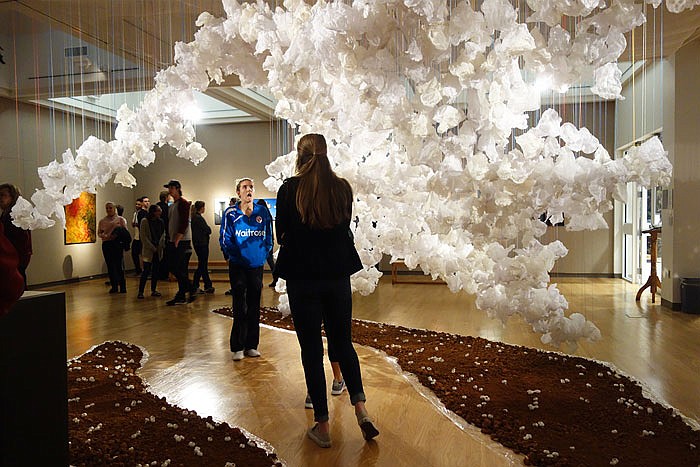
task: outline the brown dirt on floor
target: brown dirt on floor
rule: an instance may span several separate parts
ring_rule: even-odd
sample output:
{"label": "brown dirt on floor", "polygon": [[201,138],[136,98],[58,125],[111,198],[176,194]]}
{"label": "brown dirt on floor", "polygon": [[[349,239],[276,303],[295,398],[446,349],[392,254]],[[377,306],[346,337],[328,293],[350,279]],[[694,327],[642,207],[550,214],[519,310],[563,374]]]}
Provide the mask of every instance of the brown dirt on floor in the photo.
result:
{"label": "brown dirt on floor", "polygon": [[[673,411],[645,397],[638,383],[595,361],[477,338],[362,321],[353,320],[353,339],[356,343],[376,348],[395,358],[403,371],[413,374],[450,410],[501,444],[524,456],[527,464],[545,466],[700,466],[700,431],[694,430]],[[280,465],[275,454],[268,454],[236,428],[199,417],[194,412],[171,405],[149,392],[136,373],[143,354],[136,345],[108,341],[69,363],[69,419],[71,464],[79,466],[112,465],[214,465],[261,466]],[[274,309],[262,309],[261,323],[293,330],[291,317],[284,318]],[[230,316],[232,310],[223,308],[213,311]]]}
{"label": "brown dirt on floor", "polygon": [[[700,465],[700,431],[694,430],[675,411],[645,397],[639,384],[605,365],[591,360],[471,337],[357,320],[353,320],[353,342],[376,348],[395,358],[403,371],[414,374],[422,385],[430,389],[447,408],[501,444],[525,456],[526,464],[544,466],[683,466],[696,467]],[[272,307],[262,310],[261,323],[293,330],[292,316],[284,318]],[[230,309],[216,310],[230,316]]]}
{"label": "brown dirt on floor", "polygon": [[77,466],[111,465],[116,466],[189,466],[200,465],[269,467],[280,464],[275,454],[268,454],[238,429],[223,423],[215,423],[211,417],[204,419],[189,411],[169,404],[148,391],[140,377],[134,373],[141,366],[142,350],[137,346],[120,342],[106,342],[68,363],[70,464]]}

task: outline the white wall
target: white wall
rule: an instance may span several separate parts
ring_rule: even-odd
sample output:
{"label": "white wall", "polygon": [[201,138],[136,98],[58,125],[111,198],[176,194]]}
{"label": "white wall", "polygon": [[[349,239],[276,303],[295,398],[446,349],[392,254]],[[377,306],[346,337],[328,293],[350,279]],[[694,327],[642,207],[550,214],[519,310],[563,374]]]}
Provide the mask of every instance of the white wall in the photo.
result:
{"label": "white wall", "polygon": [[[673,182],[673,211],[671,228],[673,236],[671,240],[674,253],[671,272],[673,283],[672,294],[667,295],[667,291],[664,287],[663,298],[674,303],[680,303],[680,277],[700,277],[700,198],[697,193],[700,188],[700,92],[698,88],[700,72],[700,38],[679,49],[675,57],[675,124],[673,154],[674,171]],[[667,261],[665,251],[663,261]]]}
{"label": "white wall", "polygon": [[[548,227],[547,233],[542,237],[542,243],[549,243],[555,240],[561,241],[569,250],[568,254],[563,258],[557,261],[552,271],[556,274],[586,274],[606,276],[611,276],[615,273],[614,266],[614,233],[613,226],[614,220],[612,211],[604,214],[604,218],[608,224],[608,229],[592,231],[567,231],[564,226],[554,227]],[[614,102],[596,102],[579,105],[553,106],[561,115],[564,122],[570,122],[579,127],[585,126],[596,136],[604,147],[612,154],[614,147],[615,125],[616,115]]]}
{"label": "white wall", "polygon": [[12,38],[6,34],[0,33],[0,48],[1,46],[0,55],[2,55],[5,64],[0,63],[0,96],[10,94],[11,82],[11,75],[10,71],[12,70],[14,61],[13,51],[11,50]]}
{"label": "white wall", "polygon": [[[210,260],[223,260],[218,244],[218,227],[214,223],[214,204],[217,199],[228,199],[235,194],[235,179],[245,175],[256,179],[256,198],[275,197],[261,183],[267,176],[264,166],[278,156],[278,131],[268,123],[248,123],[220,125],[200,125],[197,129],[197,140],[207,149],[209,156],[198,166],[176,157],[170,148],[158,149],[156,161],[148,167],[137,166],[133,171],[138,183],[133,190],[110,184],[97,192],[98,218],[103,217],[103,203],[109,199],[126,207],[125,217],[129,220],[133,212],[134,199],[145,194],[155,203],[163,184],[172,178],[179,179],[183,186],[183,195],[190,201],[203,200],[208,204],[205,218],[214,231],[210,244]],[[36,173],[37,167],[45,165],[68,147],[78,147],[89,134],[111,139],[111,126],[27,105],[19,105],[19,114],[15,114],[14,101],[0,100],[0,134],[9,135],[0,144],[0,170],[4,181],[16,182],[27,196],[41,184]],[[58,226],[51,229],[34,232],[35,253],[28,272],[30,285],[93,275],[105,272],[99,243],[63,246],[63,232]],[[551,227],[544,241],[559,239],[569,248],[570,253],[555,266],[554,272],[574,274],[613,274],[613,260],[612,231],[568,232],[563,228]],[[608,149],[612,145],[614,112],[608,104],[596,109],[592,107],[582,114],[582,123],[598,135]],[[133,266],[128,254],[126,260],[127,269]]]}
{"label": "white wall", "polygon": [[[183,196],[190,201],[203,200],[206,204],[205,219],[213,231],[210,243],[210,261],[223,260],[219,245],[218,226],[214,224],[214,206],[217,199],[229,200],[235,194],[235,180],[243,176],[253,178],[255,185],[255,198],[272,198],[276,196],[266,189],[262,182],[268,177],[264,167],[279,155],[274,153],[277,143],[274,134],[269,123],[240,123],[220,125],[200,125],[197,129],[197,139],[208,152],[207,158],[196,167],[190,162],[176,157],[173,150],[169,148],[157,150],[156,162],[147,167],[137,166],[133,172],[138,184],[134,189],[134,199],[140,196],[149,196],[151,202],[157,202],[159,192],[164,189],[163,185],[171,179],[178,179],[182,184]],[[132,213],[133,209],[126,211]]]}
{"label": "white wall", "polygon": [[[34,191],[42,185],[36,171],[38,167],[46,165],[68,148],[75,149],[90,135],[111,139],[111,126],[30,105],[20,104],[16,107],[15,101],[0,98],[0,183],[10,182],[18,185],[24,197],[29,199]],[[100,240],[93,244],[65,245],[62,227],[57,225],[49,229],[32,231],[33,255],[27,272],[29,285],[58,281],[106,273],[102,255]],[[127,207],[133,206],[133,195],[131,190],[111,183],[97,191],[97,219],[104,216],[104,203],[109,200]]]}
{"label": "white wall", "polygon": [[[218,244],[218,226],[214,225],[214,203],[216,199],[228,199],[235,194],[235,179],[244,176],[255,178],[257,198],[275,197],[262,183],[267,176],[264,166],[278,156],[277,124],[264,123],[223,124],[197,127],[197,138],[209,152],[209,157],[198,166],[174,156],[174,151],[169,148],[158,149],[156,162],[148,167],[138,166],[132,171],[139,183],[133,190],[109,183],[97,192],[97,220],[104,216],[104,203],[109,200],[126,207],[124,216],[130,221],[136,197],[147,195],[156,203],[163,184],[173,177],[182,181],[184,196],[191,201],[204,200],[208,207],[205,217],[213,231],[210,247],[212,260],[223,260]],[[14,100],[0,99],[0,183],[9,182],[19,186],[24,196],[29,199],[34,190],[42,186],[36,168],[46,165],[69,148],[76,149],[90,134],[108,140],[112,139],[112,125],[21,103],[16,109]],[[28,281],[30,285],[91,276],[106,272],[99,239],[94,244],[64,245],[63,231],[59,225],[49,229],[33,231],[33,255],[28,271]],[[128,252],[124,257],[127,269],[134,267]]]}
{"label": "white wall", "polygon": [[700,73],[700,39],[683,46],[671,59],[651,63],[645,71],[635,77],[634,92],[630,81],[622,91],[627,100],[617,103],[616,147],[621,147],[661,128],[663,143],[673,165],[673,177],[670,197],[672,204],[662,211],[662,270],[659,275],[662,282],[661,295],[666,304],[672,306],[680,306],[680,279],[684,277],[700,277],[700,241],[698,235],[700,231],[700,198],[698,194],[700,183],[700,94],[698,80]]}
{"label": "white wall", "polygon": [[642,69],[631,79],[626,82],[621,93],[625,99],[616,101],[616,113],[617,117],[615,128],[615,148],[623,147],[638,140],[645,135],[651,134],[664,126],[664,113],[666,105],[673,107],[673,103],[668,101],[664,88],[672,88],[674,83],[673,68],[667,60],[657,60]]}

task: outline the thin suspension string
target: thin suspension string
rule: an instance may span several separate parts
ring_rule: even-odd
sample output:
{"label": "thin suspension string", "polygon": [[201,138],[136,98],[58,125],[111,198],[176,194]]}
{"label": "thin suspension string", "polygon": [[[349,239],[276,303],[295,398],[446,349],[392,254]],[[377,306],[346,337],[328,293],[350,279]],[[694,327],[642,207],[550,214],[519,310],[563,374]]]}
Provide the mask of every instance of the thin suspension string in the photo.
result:
{"label": "thin suspension string", "polygon": [[663,58],[664,56],[664,9],[662,6],[660,13],[660,31],[659,35],[660,39],[660,44],[661,70],[660,69],[661,81],[660,90],[662,91],[661,106],[661,120],[663,123],[664,109],[665,101],[663,92],[664,86],[664,66],[665,66]]}
{"label": "thin suspension string", "polygon": [[648,133],[649,129],[647,125],[647,98],[646,100],[647,92],[647,81],[648,77],[647,73],[648,67],[646,62],[647,56],[647,21],[645,21],[642,26],[642,60],[644,64],[643,66],[642,85],[642,96],[644,97],[641,102],[642,110],[641,108],[642,134],[644,135]]}
{"label": "thin suspension string", "polygon": [[632,65],[632,90],[631,88],[632,96],[632,141],[636,141],[636,97],[635,68],[635,29],[632,29],[632,40],[631,38],[632,46],[631,51],[632,57],[631,61]]}
{"label": "thin suspension string", "polygon": [[[13,68],[14,75],[15,105],[15,121],[16,141],[21,141],[20,134],[19,109],[19,93],[17,65],[18,61],[14,59]],[[23,160],[22,155],[21,145],[18,144],[16,158],[18,172],[21,180],[24,181],[24,165],[21,161]],[[14,20],[16,16],[13,16],[12,27],[12,45],[13,55],[17,57],[17,46],[16,39],[17,35],[16,24]],[[35,104],[35,116],[38,112],[38,104]],[[38,160],[39,149],[37,147],[37,158]],[[36,129],[38,136],[38,126],[37,124]],[[38,143],[38,138],[35,139]]]}
{"label": "thin suspension string", "polygon": [[[80,113],[74,112],[70,112],[70,121],[73,131],[69,132],[73,139],[72,144],[73,149],[77,149],[79,139],[80,141],[85,132],[84,123],[85,125],[84,105],[81,104]],[[73,94],[76,87],[76,79],[80,81],[78,83],[80,91],[80,96],[84,95],[83,88],[83,68],[81,64],[80,69],[80,74],[76,73],[75,65],[73,65],[70,81],[69,93]],[[80,10],[80,5],[77,6],[78,14],[78,29],[77,46],[82,46],[83,41],[82,32],[82,16]],[[76,131],[78,127],[78,116],[80,116],[80,124],[83,135],[79,136]],[[72,44],[76,43],[71,39]]]}
{"label": "thin suspension string", "polygon": [[[103,140],[109,140],[111,135],[106,134],[103,130],[103,119],[98,113],[93,121],[94,130],[92,130],[96,133],[97,137]],[[102,75],[96,75],[100,77],[94,82],[93,94],[98,98],[102,95],[104,90],[103,87],[104,85]],[[92,9],[92,22],[95,26],[96,30],[96,34],[99,38],[102,36],[101,25],[97,13],[97,9]],[[100,70],[104,73],[105,64],[102,61],[102,56],[103,52],[101,50],[97,50],[97,56],[96,71]]]}
{"label": "thin suspension string", "polygon": [[[52,139],[51,154],[56,156],[57,150],[57,139],[56,116],[56,111],[54,106],[50,106],[49,115],[49,122]],[[55,97],[55,88],[53,58],[53,54],[49,54],[48,59],[48,68],[50,72],[50,80],[48,98],[52,98]],[[53,43],[53,25],[49,23],[49,40],[50,50],[54,50]],[[39,80],[36,80],[35,89],[35,94],[38,101],[40,97],[40,87]],[[41,125],[41,114],[38,109],[36,113],[37,130],[38,132]],[[41,166],[40,151],[37,151],[37,166]],[[35,73],[39,71],[38,64],[38,60],[35,58]],[[34,51],[34,56],[38,57],[39,55],[36,49]],[[39,37],[37,34],[33,33],[32,38]],[[40,139],[37,137],[37,144],[39,144]],[[38,45],[34,42],[35,47]]]}
{"label": "thin suspension string", "polygon": [[[41,125],[41,107],[39,103],[40,97],[40,84],[39,80],[34,80],[35,107],[34,111],[35,123],[35,140],[37,145],[36,158],[37,167],[41,166],[41,139],[40,135]],[[34,75],[38,76],[39,69],[38,52],[39,45],[36,39],[38,36],[33,30],[32,39],[33,55],[35,58],[33,63],[34,67]],[[20,135],[19,110],[19,98],[15,100],[17,124],[17,142],[21,141]],[[18,60],[15,60],[15,82],[18,82],[16,65]],[[16,94],[18,97],[19,86],[15,85]],[[32,22],[32,29],[34,29],[36,23]],[[13,40],[16,40],[16,35],[13,33]],[[55,129],[54,131],[54,149],[55,147]],[[51,56],[49,56],[49,66],[51,63]],[[53,83],[53,78],[51,78],[51,86]],[[22,146],[18,144],[18,150]],[[49,74],[53,77],[53,72]],[[51,33],[49,37],[51,41]]]}
{"label": "thin suspension string", "polygon": [[[652,63],[653,67],[652,69],[656,70],[657,68],[656,34],[657,32],[656,28],[657,16],[657,8],[653,8],[653,25],[652,58]],[[652,103],[651,108],[653,125],[653,130],[657,130],[658,126],[656,122],[656,97],[657,87],[655,84],[652,88]],[[658,71],[656,74],[658,75]]]}

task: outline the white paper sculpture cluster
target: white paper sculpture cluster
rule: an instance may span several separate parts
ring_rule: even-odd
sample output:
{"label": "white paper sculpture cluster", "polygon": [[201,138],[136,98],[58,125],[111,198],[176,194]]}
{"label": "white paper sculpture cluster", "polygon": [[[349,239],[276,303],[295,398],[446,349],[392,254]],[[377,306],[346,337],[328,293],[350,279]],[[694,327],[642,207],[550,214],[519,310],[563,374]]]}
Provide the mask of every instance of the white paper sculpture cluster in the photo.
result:
{"label": "white paper sculpture cluster", "polygon": [[[176,65],[158,73],[155,86],[138,110],[120,109],[115,141],[107,143],[91,137],[78,150],[39,170],[45,188],[31,196],[35,207],[23,200],[12,212],[19,226],[35,228],[51,226],[51,215],[62,219],[63,207],[82,191],[93,191],[115,175],[115,182],[131,187],[136,181],[127,171],[137,163],[148,166],[154,159],[153,145],[169,144],[196,164],[206,157],[182,111],[195,89],[204,91],[212,80],[220,83],[225,75],[237,73],[243,85],[268,88],[278,101],[276,115],[298,125],[299,133],[320,132],[332,143],[328,151],[337,172],[350,181],[355,191],[356,243],[366,268],[352,279],[355,290],[366,295],[375,288],[380,274],[374,267],[386,253],[447,282],[451,290],[476,294],[478,307],[505,321],[511,314],[520,314],[548,344],[600,338],[599,330],[580,314],[565,315],[568,304],[555,285],[549,285],[549,270],[568,250],[558,241],[544,245],[538,240],[547,228],[538,218],[543,212],[555,223],[567,216],[567,229],[606,229],[602,215],[625,193],[625,184],[633,180],[647,187],[669,184],[671,168],[659,139],[654,138],[628,152],[624,159],[613,160],[589,130],[564,123],[552,108],[533,123],[535,112],[540,110],[539,93],[525,75],[548,81],[552,89],[563,92],[587,70],[595,74],[594,92],[605,98],[620,98],[621,78],[616,61],[627,45],[623,34],[644,22],[643,6],[631,0],[618,0],[608,5],[602,0],[528,0],[531,16],[525,20],[507,0],[485,0],[477,9],[468,3],[431,0],[321,2],[311,6],[300,0],[286,0],[283,8],[272,9],[264,3],[245,4],[224,0],[225,19],[202,13],[194,42],[175,44]],[[274,192],[293,171],[294,152],[269,164],[266,186]],[[582,17],[573,32],[561,28],[563,16]],[[678,9],[693,8],[692,1],[674,4]]]}

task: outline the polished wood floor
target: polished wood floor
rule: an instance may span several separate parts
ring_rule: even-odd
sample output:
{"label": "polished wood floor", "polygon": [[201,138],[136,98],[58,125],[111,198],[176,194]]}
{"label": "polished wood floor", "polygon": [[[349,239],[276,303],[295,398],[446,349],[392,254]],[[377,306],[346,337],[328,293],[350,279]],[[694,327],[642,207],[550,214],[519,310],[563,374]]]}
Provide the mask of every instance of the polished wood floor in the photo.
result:
{"label": "polished wood floor", "polygon": [[[227,344],[231,321],[209,311],[214,308],[230,304],[230,297],[223,295],[227,284],[217,281],[215,295],[202,296],[192,304],[168,308],[164,303],[175,293],[176,283],[162,283],[163,298],[136,299],[136,278],[129,278],[128,293],[109,295],[102,279],[49,288],[66,292],[68,356],[74,357],[107,340],[121,340],[140,345],[150,353],[140,373],[153,392],[178,405],[242,427],[272,444],[280,457],[291,466],[485,466],[522,465],[522,459],[473,429],[461,430],[431,405],[378,352],[358,346],[369,410],[381,432],[376,442],[366,443],[362,438],[346,393],[329,401],[333,447],[322,450],[305,437],[305,429],[312,424],[312,411],[304,409],[305,388],[295,334],[265,328],[261,329],[261,358],[232,362]],[[649,293],[644,295],[640,304],[634,302],[637,287],[620,280],[556,278],[572,309],[582,313],[599,325],[604,339],[596,343],[583,343],[576,349],[563,350],[577,355],[609,362],[646,385],[656,396],[698,421],[700,414],[700,316],[674,312],[652,303]],[[354,296],[354,316],[363,319],[484,337],[509,343],[549,349],[516,318],[505,327],[474,307],[474,299],[464,294],[452,294],[446,287],[392,283],[386,275],[375,293],[367,297]],[[262,305],[275,306],[276,294],[265,286]]]}

